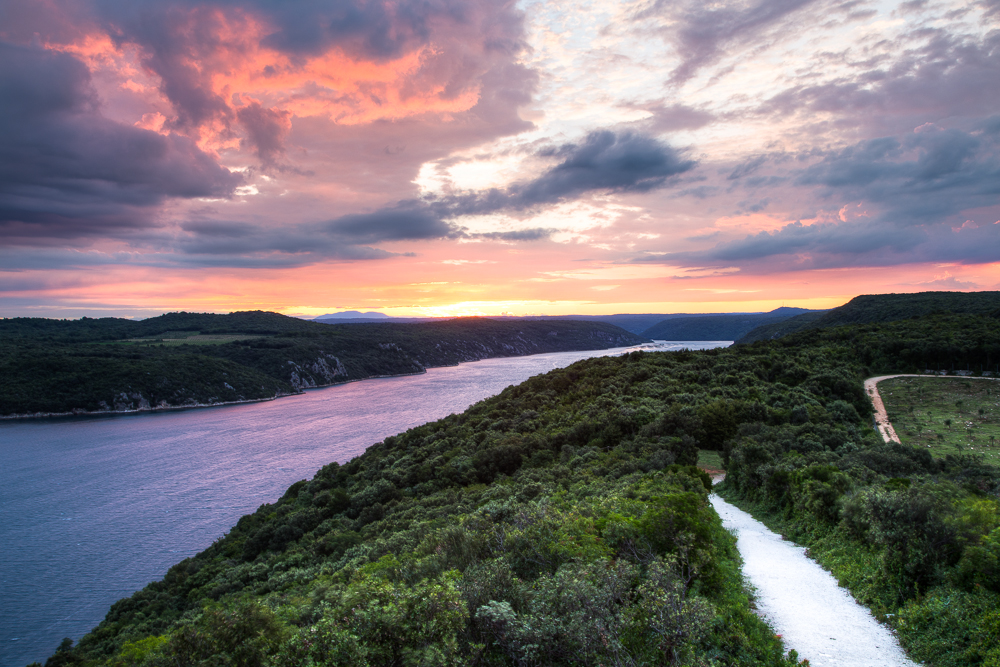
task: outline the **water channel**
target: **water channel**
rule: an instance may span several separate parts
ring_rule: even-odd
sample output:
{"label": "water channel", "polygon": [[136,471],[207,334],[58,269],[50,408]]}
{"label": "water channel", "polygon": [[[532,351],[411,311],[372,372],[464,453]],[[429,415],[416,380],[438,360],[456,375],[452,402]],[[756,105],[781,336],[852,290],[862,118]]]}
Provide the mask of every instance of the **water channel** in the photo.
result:
{"label": "water channel", "polygon": [[[431,370],[422,375],[377,379],[325,388],[269,402],[212,408],[131,415],[0,422],[0,625],[0,667],[21,667],[50,656],[63,637],[77,639],[101,621],[111,604],[161,577],[172,564],[199,552],[223,535],[243,515],[279,498],[291,483],[309,477],[329,461],[346,462],[385,437],[459,411],[526,379],[588,357],[622,353],[635,347],[598,351],[558,353],[488,360]],[[660,342],[660,349],[719,347],[730,342]]]}

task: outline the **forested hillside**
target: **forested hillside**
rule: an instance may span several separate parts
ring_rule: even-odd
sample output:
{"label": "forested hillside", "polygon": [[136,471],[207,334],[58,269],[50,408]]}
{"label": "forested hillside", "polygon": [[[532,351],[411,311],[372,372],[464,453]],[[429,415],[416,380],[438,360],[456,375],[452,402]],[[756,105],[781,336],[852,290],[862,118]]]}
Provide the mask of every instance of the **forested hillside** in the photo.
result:
{"label": "forested hillside", "polygon": [[972,366],[1000,353],[998,319],[971,315],[937,315],[913,320],[809,331],[770,342],[697,352],[636,352],[617,358],[596,358],[539,376],[455,415],[387,439],[341,467],[332,463],[236,524],[228,534],[202,553],[171,568],[165,579],[114,605],[103,623],[74,647],[65,645],[48,665],[528,665],[790,664],[779,642],[756,615],[740,579],[738,553],[705,499],[709,481],[693,465],[700,449],[722,450],[730,473],[720,491],[802,542],[887,623],[916,658],[938,665],[995,665],[1000,657],[1000,471],[971,456],[932,459],[924,449],[882,444],[873,430],[862,379],[873,374],[914,369],[931,363]]}
{"label": "forested hillside", "polygon": [[926,292],[907,294],[862,295],[854,298],[847,304],[823,313],[810,312],[779,322],[766,323],[751,331],[741,338],[735,339],[737,344],[746,344],[761,340],[770,340],[803,330],[849,325],[888,322],[936,314],[967,314],[988,315],[1000,312],[1000,292]]}
{"label": "forested hillside", "polygon": [[720,341],[735,341],[759,326],[779,323],[801,314],[814,312],[803,309],[783,307],[767,313],[751,313],[696,316],[666,319],[643,331],[641,335],[654,340],[691,341],[713,340]]}
{"label": "forested hillside", "polygon": [[599,349],[632,345],[646,340],[612,325],[596,322],[552,321],[509,321],[474,318],[415,324],[371,324],[331,325],[305,321],[255,310],[227,315],[174,313],[138,322],[112,318],[67,321],[26,318],[0,320],[0,416],[141,410],[266,399],[295,393],[307,388],[377,376],[419,373],[428,368],[487,358],[561,351]]}

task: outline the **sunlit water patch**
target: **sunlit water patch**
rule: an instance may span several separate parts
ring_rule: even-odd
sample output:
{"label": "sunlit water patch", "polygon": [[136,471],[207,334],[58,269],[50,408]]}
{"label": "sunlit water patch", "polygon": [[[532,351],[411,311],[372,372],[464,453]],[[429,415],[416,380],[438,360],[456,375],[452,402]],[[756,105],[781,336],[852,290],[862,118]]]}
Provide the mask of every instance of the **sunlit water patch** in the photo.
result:
{"label": "sunlit water patch", "polygon": [[[20,667],[50,655],[63,637],[80,638],[103,618],[111,604],[157,579],[173,564],[202,550],[226,532],[240,516],[280,497],[291,482],[310,477],[329,461],[345,462],[391,434],[458,412],[512,384],[587,357],[618,354],[636,347],[611,350],[559,353],[490,360],[431,370],[421,375],[371,380],[321,389],[270,402],[216,408],[122,416],[12,422],[0,422],[0,652],[0,667]],[[729,342],[661,342],[658,349],[719,347]]]}

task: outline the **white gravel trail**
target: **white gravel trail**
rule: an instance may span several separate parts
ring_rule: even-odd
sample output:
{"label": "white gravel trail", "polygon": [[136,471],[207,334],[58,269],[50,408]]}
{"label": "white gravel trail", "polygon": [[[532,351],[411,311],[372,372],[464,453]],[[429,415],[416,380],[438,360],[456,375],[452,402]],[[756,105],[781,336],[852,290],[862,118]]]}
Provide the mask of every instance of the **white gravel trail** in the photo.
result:
{"label": "white gravel trail", "polygon": [[877,622],[866,608],[857,603],[845,589],[839,587],[833,576],[804,554],[805,549],[784,540],[750,515],[712,493],[710,500],[726,528],[737,532],[737,547],[744,561],[743,573],[758,593],[756,601],[759,610],[789,648],[797,651],[800,659],[808,659],[812,667],[912,667],[917,664],[907,658],[892,633]]}

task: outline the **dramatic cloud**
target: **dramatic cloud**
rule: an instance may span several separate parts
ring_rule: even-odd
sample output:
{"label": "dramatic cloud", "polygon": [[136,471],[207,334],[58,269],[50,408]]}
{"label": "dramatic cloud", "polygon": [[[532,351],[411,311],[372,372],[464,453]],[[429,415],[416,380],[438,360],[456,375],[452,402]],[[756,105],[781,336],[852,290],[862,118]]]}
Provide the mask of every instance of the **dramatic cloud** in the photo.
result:
{"label": "dramatic cloud", "polygon": [[[195,136],[217,148],[226,146],[242,125],[251,143],[265,163],[283,150],[281,137],[287,130],[288,114],[326,116],[340,123],[355,124],[434,113],[461,113],[477,105],[484,88],[509,66],[521,49],[521,17],[511,3],[485,0],[405,0],[390,3],[367,0],[267,2],[140,1],[134,2],[98,1],[99,15],[117,45],[138,47],[142,65],[159,79],[159,90],[174,108],[166,126]],[[242,95],[254,95],[257,100],[245,100]]]}
{"label": "dramatic cloud", "polygon": [[354,243],[374,243],[390,240],[421,240],[446,237],[455,233],[455,229],[441,219],[431,207],[414,202],[402,202],[398,206],[366,214],[356,214],[344,216],[325,225],[325,230],[334,237]]}
{"label": "dramatic cloud", "polygon": [[663,186],[668,179],[691,169],[695,163],[681,158],[675,150],[647,136],[628,133],[617,135],[609,130],[589,134],[581,145],[570,145],[542,154],[563,157],[563,162],[530,183],[512,188],[511,198],[520,205],[528,206],[540,203],[551,203],[581,192],[596,190],[616,192],[644,192]]}
{"label": "dramatic cloud", "polygon": [[691,267],[722,267],[739,266],[752,273],[773,271],[777,268],[788,269],[812,269],[857,266],[887,266],[922,262],[987,263],[1000,261],[1000,224],[956,229],[941,226],[925,227],[881,225],[864,221],[847,223],[790,224],[774,232],[763,232],[738,240],[718,244],[714,248],[704,251],[666,253],[636,258],[637,263],[662,263]]}
{"label": "dramatic cloud", "polygon": [[1000,193],[1000,122],[985,122],[981,129],[971,133],[953,129],[943,130],[933,125],[923,126],[915,132],[901,138],[886,137],[860,143],[829,155],[803,172],[796,181],[799,185],[822,185],[825,197],[838,197],[844,200],[859,199],[880,204],[884,207],[879,219],[895,223],[945,222],[961,211],[997,204]]}
{"label": "dramatic cloud", "polygon": [[70,56],[0,42],[0,234],[7,242],[74,238],[150,226],[155,218],[155,206],[168,197],[218,197],[228,195],[243,179],[217,164],[185,137],[169,136],[121,124],[103,117],[84,64]]}
{"label": "dramatic cloud", "polygon": [[887,56],[879,55],[866,72],[862,62],[852,62],[847,54],[829,54],[830,65],[849,65],[848,73],[820,83],[808,80],[793,85],[773,96],[758,109],[760,113],[785,116],[797,114],[814,118],[833,114],[844,124],[872,126],[876,132],[895,131],[933,119],[982,117],[996,112],[1000,105],[1000,32],[993,30],[982,36],[953,35],[938,27],[921,26],[884,46],[898,50],[898,56],[890,64]]}
{"label": "dramatic cloud", "polygon": [[264,165],[270,166],[285,153],[284,141],[290,128],[289,112],[263,108],[256,100],[237,110],[237,118],[247,131],[249,142]]}
{"label": "dramatic cloud", "polygon": [[646,109],[652,113],[651,117],[643,123],[649,127],[650,131],[656,133],[675,132],[681,130],[691,130],[703,127],[713,122],[716,118],[713,114],[701,109],[697,109],[680,104],[665,106],[661,104],[647,105]]}
{"label": "dramatic cloud", "polygon": [[254,267],[293,267],[313,263],[322,258],[341,260],[366,260],[390,257],[393,253],[364,245],[364,240],[356,234],[339,234],[325,225],[305,225],[280,229],[237,222],[205,221],[191,221],[182,225],[183,233],[169,244],[180,252],[154,256],[151,260],[163,264],[203,266]]}
{"label": "dramatic cloud", "polygon": [[[910,285],[993,286],[1000,278],[1000,116],[1000,34],[996,1],[759,0],[550,2],[529,0],[8,0],[0,4],[0,266],[10,304],[32,291],[109,304],[108,295],[134,294],[134,303],[161,303],[165,294],[220,293],[173,307],[261,307],[256,294],[282,292],[281,309],[310,293],[317,308],[374,309],[390,304],[479,303],[483,300],[595,304],[592,311],[658,312],[666,280],[683,275],[686,298],[770,290],[752,309],[767,309],[783,300],[843,297],[844,288],[804,288],[808,272],[853,267],[901,267]],[[579,285],[582,274],[607,278]]]}
{"label": "dramatic cloud", "polygon": [[[779,265],[788,268],[829,268],[839,266],[882,266],[918,262],[959,262],[982,263],[1000,261],[1000,223],[993,224],[1000,209],[1000,117],[983,120],[970,132],[927,124],[904,136],[875,138],[836,151],[800,156],[799,161],[813,161],[809,167],[797,167],[785,154],[752,156],[734,167],[725,178],[730,181],[750,181],[748,189],[762,189],[781,181],[818,193],[820,202],[827,201],[841,211],[839,221],[787,224],[778,229],[720,242],[706,250],[641,254],[635,261],[665,263],[687,266],[742,267],[751,271],[772,270]],[[863,210],[856,219],[847,219],[847,203]],[[965,218],[966,212],[980,210],[979,222]],[[764,207],[746,206],[748,212]],[[761,174],[771,164],[769,173]]]}
{"label": "dramatic cloud", "polygon": [[348,214],[323,223],[309,223],[272,232],[257,225],[194,221],[183,224],[183,230],[189,233],[178,245],[186,254],[211,255],[213,266],[226,253],[238,256],[256,254],[259,262],[273,261],[280,265],[315,262],[318,258],[357,259],[386,257],[390,254],[370,247],[383,242],[402,241],[421,241],[449,238],[476,238],[509,242],[542,240],[556,230],[543,228],[509,231],[471,233],[453,220],[462,216],[526,210],[553,204],[589,193],[647,192],[667,185],[671,179],[693,168],[694,161],[683,159],[676,150],[648,136],[599,130],[586,136],[582,142],[539,151],[538,156],[544,158],[561,158],[558,163],[531,181],[513,184],[508,188],[402,201],[369,213]]}
{"label": "dramatic cloud", "polygon": [[[380,240],[419,239],[462,235],[461,230],[444,221],[461,216],[489,214],[508,210],[519,211],[558,202],[592,192],[604,193],[645,192],[665,186],[669,180],[693,168],[694,161],[683,159],[676,150],[650,137],[631,133],[618,134],[606,130],[589,133],[582,142],[540,151],[538,156],[563,158],[560,162],[531,181],[512,184],[509,188],[459,194],[420,201],[402,202],[395,207],[368,214],[346,216],[330,223],[330,230],[340,235],[353,235],[367,244]],[[486,236],[492,238],[533,240],[544,236],[538,229],[529,231]]]}
{"label": "dramatic cloud", "polygon": [[669,20],[668,27],[662,30],[683,59],[670,73],[670,82],[676,85],[684,83],[694,75],[699,68],[716,62],[726,47],[760,39],[763,33],[788,17],[797,10],[809,4],[815,0],[764,0],[748,3],[734,1],[708,4],[701,2],[678,3],[671,0],[656,0],[651,8],[641,13],[637,19],[645,21],[652,16],[663,16]]}

